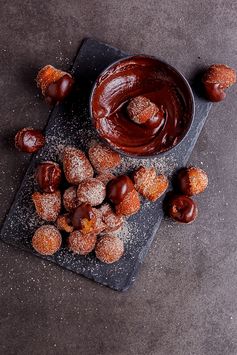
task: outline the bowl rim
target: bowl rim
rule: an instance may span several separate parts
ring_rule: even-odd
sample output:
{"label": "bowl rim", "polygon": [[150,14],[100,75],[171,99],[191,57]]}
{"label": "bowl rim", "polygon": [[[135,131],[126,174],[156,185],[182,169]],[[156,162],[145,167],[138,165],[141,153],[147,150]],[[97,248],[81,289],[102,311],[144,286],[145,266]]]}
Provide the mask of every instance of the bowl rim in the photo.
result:
{"label": "bowl rim", "polygon": [[[96,133],[100,140],[113,150],[117,152],[123,156],[130,158],[139,159],[145,159],[158,158],[163,157],[169,154],[182,143],[190,131],[192,126],[195,114],[195,101],[193,92],[191,87],[188,81],[181,71],[180,71],[165,61],[154,56],[143,54],[135,54],[133,55],[128,55],[115,61],[106,67],[97,77],[93,84],[89,98],[89,112],[93,127]],[[187,130],[181,140],[174,146],[166,150],[160,152],[156,152],[152,154],[142,155],[131,154],[124,151],[116,147],[109,143],[109,141],[102,137],[98,131],[95,126],[95,120],[93,116],[92,109],[92,104],[93,96],[97,86],[99,80],[103,76],[114,66],[124,61],[130,59],[134,58],[149,58],[158,61],[180,76],[187,88],[190,96],[192,109],[191,112],[190,123]]]}

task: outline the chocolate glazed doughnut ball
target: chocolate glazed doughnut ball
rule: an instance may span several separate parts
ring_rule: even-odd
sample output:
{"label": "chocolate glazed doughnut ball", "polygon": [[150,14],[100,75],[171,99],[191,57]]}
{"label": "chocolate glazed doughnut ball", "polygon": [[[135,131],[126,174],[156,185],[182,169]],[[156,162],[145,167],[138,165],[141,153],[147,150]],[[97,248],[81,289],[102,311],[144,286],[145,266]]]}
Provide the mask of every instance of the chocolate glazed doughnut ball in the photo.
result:
{"label": "chocolate glazed doughnut ball", "polygon": [[15,147],[20,151],[27,153],[34,153],[36,152],[45,145],[45,138],[41,131],[30,127],[27,128],[24,128],[17,132],[16,136],[15,137]]}
{"label": "chocolate glazed doughnut ball", "polygon": [[50,65],[47,65],[41,69],[38,74],[36,79],[37,85],[41,90],[46,102],[50,105],[63,101],[66,96],[68,96],[72,89],[74,82],[74,80],[70,74],[66,72],[57,69]]}
{"label": "chocolate glazed doughnut ball", "polygon": [[114,204],[116,205],[122,202],[125,197],[127,193],[131,192],[134,188],[134,186],[131,180],[128,176],[124,175],[121,175],[110,181],[107,185],[107,196],[110,201]]}
{"label": "chocolate glazed doughnut ball", "polygon": [[215,64],[211,66],[210,66],[204,74],[202,80],[207,98],[208,99],[213,102],[218,102],[224,100],[226,96],[225,90],[231,86],[236,83],[236,71],[228,66],[223,64]]}
{"label": "chocolate glazed doughnut ball", "polygon": [[133,183],[129,177],[125,175],[122,175],[110,181],[107,185],[107,196],[110,201],[115,205],[116,214],[120,215],[129,216],[136,213],[140,208],[140,201],[138,193],[135,189]]}
{"label": "chocolate glazed doughnut ball", "polygon": [[52,193],[58,190],[59,186],[61,182],[61,170],[58,164],[52,161],[45,161],[38,165],[38,166],[36,170],[36,175],[35,175],[37,183],[42,191],[48,193]]}
{"label": "chocolate glazed doughnut ball", "polygon": [[74,210],[71,216],[71,221],[74,228],[75,229],[79,230],[83,233],[86,234],[90,233],[95,230],[94,229],[96,224],[96,216],[91,205],[86,203],[83,203]]}
{"label": "chocolate glazed doughnut ball", "polygon": [[207,175],[204,170],[201,169],[197,167],[191,167],[182,169],[178,172],[177,179],[177,183],[178,187],[182,193],[188,196],[192,196],[201,193],[207,188],[208,184],[208,179]]}
{"label": "chocolate glazed doughnut ball", "polygon": [[198,214],[198,210],[196,204],[191,198],[184,195],[178,195],[171,197],[168,202],[167,209],[168,215],[173,219],[181,223],[192,223],[196,218]]}
{"label": "chocolate glazed doughnut ball", "polygon": [[140,208],[140,201],[138,192],[134,189],[126,195],[122,202],[121,202],[115,206],[115,208],[116,214],[125,216],[129,216],[134,214],[138,212]]}

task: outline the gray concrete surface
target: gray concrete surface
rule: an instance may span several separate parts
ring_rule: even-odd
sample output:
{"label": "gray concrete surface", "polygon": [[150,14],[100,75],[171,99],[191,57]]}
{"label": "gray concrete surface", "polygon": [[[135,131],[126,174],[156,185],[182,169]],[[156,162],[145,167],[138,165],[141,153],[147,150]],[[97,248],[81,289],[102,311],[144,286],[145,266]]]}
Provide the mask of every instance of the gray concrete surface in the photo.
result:
{"label": "gray concrete surface", "polygon": [[[197,222],[189,226],[178,225],[167,220],[164,221],[133,287],[126,293],[117,293],[41,260],[0,243],[0,354],[39,355],[63,354],[140,355],[237,355],[237,239],[236,216],[237,171],[236,154],[237,150],[236,87],[230,90],[225,102],[214,106],[191,158],[191,162],[205,168],[209,175],[210,185],[206,193],[198,198],[200,214]],[[145,53],[159,56],[179,68],[189,79],[197,69],[215,62],[223,62],[237,68],[237,2],[217,0],[115,1],[78,0],[42,1],[37,0],[21,1],[0,1],[0,119],[0,215],[2,223],[6,211],[9,207],[29,161],[29,156],[17,154],[12,145],[12,138],[17,129],[24,126],[44,127],[47,119],[48,109],[41,100],[33,80],[38,68],[47,63],[67,69],[81,41],[85,36],[92,36],[132,53]]]}

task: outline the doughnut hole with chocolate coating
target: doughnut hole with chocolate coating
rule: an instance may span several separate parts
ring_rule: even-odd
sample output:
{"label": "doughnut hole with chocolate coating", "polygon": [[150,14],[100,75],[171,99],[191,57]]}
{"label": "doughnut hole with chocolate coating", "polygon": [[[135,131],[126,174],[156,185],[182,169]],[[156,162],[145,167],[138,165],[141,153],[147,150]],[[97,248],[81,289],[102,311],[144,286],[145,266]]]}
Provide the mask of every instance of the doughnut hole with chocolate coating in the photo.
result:
{"label": "doughnut hole with chocolate coating", "polygon": [[45,98],[46,102],[51,105],[64,100],[68,96],[72,89],[74,82],[74,80],[70,74],[61,70],[57,69],[51,65],[47,65],[41,69],[38,74],[36,79],[37,85],[41,90],[42,94]]}
{"label": "doughnut hole with chocolate coating", "polygon": [[61,177],[62,173],[59,164],[56,163],[52,161],[44,161],[37,166],[35,177],[37,182],[39,186],[42,191],[48,193],[52,193],[58,190],[59,186],[61,182]]}
{"label": "doughnut hole with chocolate coating", "polygon": [[129,216],[134,214],[138,212],[140,208],[140,201],[138,193],[134,188],[133,190],[128,193],[123,200],[119,204],[115,205],[115,208],[116,214],[125,216]]}
{"label": "doughnut hole with chocolate coating", "polygon": [[184,195],[176,195],[171,198],[168,202],[167,211],[169,216],[176,221],[182,223],[191,223],[197,218],[198,212],[197,206],[195,202],[189,197]]}
{"label": "doughnut hole with chocolate coating", "polygon": [[229,88],[231,86],[236,83],[236,71],[232,68],[226,65],[222,64],[214,64],[209,67],[204,74],[202,80],[207,98],[211,101],[214,102],[218,102],[224,100],[226,96],[225,89]]}
{"label": "doughnut hole with chocolate coating", "polygon": [[71,217],[71,221],[74,228],[74,229],[79,230],[84,234],[87,234],[93,232],[95,227],[96,221],[96,216],[91,205],[89,204],[83,203],[79,206],[72,212]]}
{"label": "doughnut hole with chocolate coating", "polygon": [[29,127],[19,130],[15,136],[15,147],[20,151],[27,153],[35,153],[45,145],[45,138],[42,132],[39,130]]}
{"label": "doughnut hole with chocolate coating", "polygon": [[197,167],[192,166],[192,167],[182,169],[178,172],[177,179],[177,184],[179,188],[182,193],[188,196],[191,196],[196,195],[201,193],[207,188],[208,184],[208,177],[205,171]]}

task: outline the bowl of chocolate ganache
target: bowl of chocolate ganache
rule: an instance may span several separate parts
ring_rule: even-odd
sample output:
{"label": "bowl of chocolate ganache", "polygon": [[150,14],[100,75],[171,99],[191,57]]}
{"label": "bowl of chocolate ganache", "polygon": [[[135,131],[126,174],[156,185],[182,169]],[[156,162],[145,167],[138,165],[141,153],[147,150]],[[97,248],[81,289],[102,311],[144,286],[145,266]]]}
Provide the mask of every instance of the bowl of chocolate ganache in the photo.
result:
{"label": "bowl of chocolate ganache", "polygon": [[[190,129],[194,114],[194,100],[192,90],[189,84],[183,75],[177,70],[168,64],[153,57],[142,55],[136,55],[119,60],[111,65],[102,72],[97,79],[93,87],[90,99],[90,112],[93,123],[101,139],[113,149],[127,156],[140,157],[149,157],[159,155],[169,151],[180,143],[186,135]],[[141,97],[150,103],[158,109],[156,112],[162,113],[161,117],[152,116],[145,124],[139,124],[130,118],[128,107],[129,103],[137,97]],[[147,122],[157,122],[157,124],[147,124]],[[137,98],[132,105],[136,105]]]}

